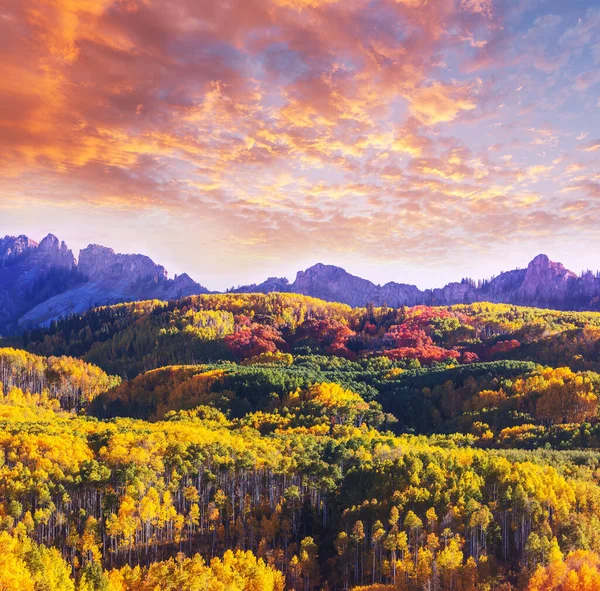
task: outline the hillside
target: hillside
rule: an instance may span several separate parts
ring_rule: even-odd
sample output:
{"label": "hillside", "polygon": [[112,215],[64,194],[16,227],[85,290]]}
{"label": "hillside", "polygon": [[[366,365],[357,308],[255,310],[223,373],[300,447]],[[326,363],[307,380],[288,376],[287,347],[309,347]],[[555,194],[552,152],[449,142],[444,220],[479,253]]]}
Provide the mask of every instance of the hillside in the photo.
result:
{"label": "hillside", "polygon": [[418,591],[424,588],[463,591],[490,589],[540,591],[561,573],[570,580],[600,581],[600,313],[568,312],[485,303],[444,307],[352,307],[294,294],[199,295],[168,302],[156,300],[101,307],[25,334],[25,345],[36,353],[0,348],[0,454],[1,558],[10,570],[0,569],[0,585],[11,571],[29,591],[144,591],[159,588],[195,591],[200,581],[209,591],[294,590]]}
{"label": "hillside", "polygon": [[24,336],[26,345],[31,351],[46,355],[61,354],[81,356],[113,373],[130,377],[150,369],[171,364],[212,362],[219,359],[242,360],[262,353],[325,354],[353,360],[380,355],[425,365],[449,360],[453,363],[494,360],[499,358],[528,360],[551,364],[561,361],[576,370],[599,369],[598,363],[600,314],[592,312],[566,312],[501,304],[479,303],[440,307],[417,306],[412,308],[372,307],[356,308],[296,294],[273,293],[269,294],[221,294],[193,296],[170,302],[155,300],[103,307],[59,321],[48,327],[27,332]]}
{"label": "hillside", "polygon": [[[566,312],[484,303],[448,307],[380,308],[356,308],[293,294],[230,294],[196,296],[170,302],[150,301],[100,308],[25,335],[27,348],[41,355],[77,355],[109,372],[132,380],[95,400],[90,411],[100,417],[127,416],[154,420],[163,418],[167,412],[209,403],[238,418],[249,412],[278,410],[288,392],[320,382],[334,382],[380,405],[387,417],[384,423],[395,432],[434,433],[467,432],[481,438],[482,445],[531,447],[552,440],[555,446],[568,447],[582,435],[568,425],[590,421],[596,414],[595,398],[586,400],[600,380],[600,313]],[[585,431],[585,446],[595,445],[597,430]]]}

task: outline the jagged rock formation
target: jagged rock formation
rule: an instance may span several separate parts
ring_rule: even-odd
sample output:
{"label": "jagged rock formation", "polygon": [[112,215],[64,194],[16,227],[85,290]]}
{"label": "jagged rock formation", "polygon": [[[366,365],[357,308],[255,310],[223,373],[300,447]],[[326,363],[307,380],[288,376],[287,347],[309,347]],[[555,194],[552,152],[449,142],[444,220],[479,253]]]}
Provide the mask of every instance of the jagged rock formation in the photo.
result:
{"label": "jagged rock formation", "polygon": [[271,278],[259,285],[243,286],[232,291],[238,292],[261,292],[282,291],[298,293],[330,301],[336,301],[355,306],[363,306],[368,302],[396,307],[403,305],[448,305],[481,301],[553,308],[564,310],[600,310],[600,279],[589,272],[579,277],[561,264],[550,261],[546,255],[539,255],[531,261],[527,268],[505,272],[494,278],[476,285],[472,282],[466,281],[451,283],[442,288],[420,290],[414,285],[391,282],[381,286],[351,274],[339,267],[319,263],[297,274],[296,280],[292,284],[283,278]]}
{"label": "jagged rock formation", "polygon": [[22,268],[29,270],[39,270],[57,267],[73,268],[76,264],[72,251],[69,250],[64,242],[60,242],[54,235],[48,234],[39,244],[26,236],[22,235],[17,237],[7,236],[0,240],[0,267],[4,268],[11,267],[25,260],[29,263]]}
{"label": "jagged rock formation", "polygon": [[17,327],[18,318],[28,310],[77,284],[82,279],[76,268],[76,262],[72,252],[53,235],[46,236],[39,244],[24,235],[16,237],[7,236],[0,240],[0,334],[12,333]]}
{"label": "jagged rock formation", "polygon": [[36,242],[23,235],[17,237],[7,236],[4,238],[0,239],[0,265],[4,267],[15,263],[20,258],[27,255],[32,250],[36,249],[38,245]]}
{"label": "jagged rock formation", "polygon": [[0,334],[10,334],[22,329],[40,325],[72,313],[79,313],[93,306],[119,302],[154,298],[166,300],[207,292],[206,288],[195,282],[185,273],[170,280],[163,266],[155,264],[148,256],[119,254],[103,246],[91,245],[81,251],[78,263],[64,242],[49,234],[39,244],[25,236],[12,237],[8,236],[0,240]]}
{"label": "jagged rock formation", "polygon": [[113,249],[93,244],[80,251],[78,266],[81,272],[90,277],[105,279],[142,278],[151,282],[158,283],[167,279],[167,273],[163,266],[154,263],[149,257],[139,254],[127,255],[115,253]]}

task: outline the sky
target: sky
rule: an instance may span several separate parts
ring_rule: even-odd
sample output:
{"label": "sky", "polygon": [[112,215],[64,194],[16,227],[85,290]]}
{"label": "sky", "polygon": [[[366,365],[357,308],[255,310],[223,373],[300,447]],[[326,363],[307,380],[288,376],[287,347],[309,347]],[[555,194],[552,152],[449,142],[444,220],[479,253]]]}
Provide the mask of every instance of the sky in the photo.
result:
{"label": "sky", "polygon": [[186,272],[213,290],[262,280],[269,276],[294,277],[296,272],[318,262],[334,264],[379,283],[395,280],[432,288],[466,276],[482,278],[525,265],[541,251],[576,271],[600,268],[600,9],[594,0],[4,0],[0,12],[0,234],[25,234],[38,241],[51,231],[76,251],[94,242],[123,253],[145,253],[174,273]]}

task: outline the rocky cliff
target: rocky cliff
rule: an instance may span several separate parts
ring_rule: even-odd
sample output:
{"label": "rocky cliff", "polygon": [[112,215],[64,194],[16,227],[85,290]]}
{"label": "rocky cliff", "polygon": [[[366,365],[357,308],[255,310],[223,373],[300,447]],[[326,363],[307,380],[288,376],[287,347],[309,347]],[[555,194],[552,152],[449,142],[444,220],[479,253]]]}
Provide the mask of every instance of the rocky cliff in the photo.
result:
{"label": "rocky cliff", "polygon": [[37,249],[38,245],[36,242],[23,235],[17,236],[19,237],[9,236],[0,239],[0,266],[7,266],[15,263],[21,258],[25,256],[31,251]]}
{"label": "rocky cliff", "polygon": [[22,235],[17,237],[6,236],[0,240],[0,268],[14,267],[21,264],[20,270],[31,272],[37,272],[54,267],[74,268],[76,264],[75,258],[64,242],[60,242],[54,235],[48,234],[39,244],[26,236]]}
{"label": "rocky cliff", "polygon": [[140,280],[148,281],[157,284],[168,279],[167,271],[160,265],[154,263],[149,257],[139,254],[116,254],[113,249],[93,244],[80,251],[78,267],[82,273],[97,280],[126,280],[131,283]]}
{"label": "rocky cliff", "polygon": [[49,234],[39,244],[23,235],[17,237],[7,236],[0,240],[0,335],[14,333],[21,329],[43,324],[68,314],[81,312],[93,306],[119,302],[154,298],[166,300],[207,292],[206,288],[195,282],[186,273],[169,280],[166,270],[146,256],[115,253],[112,249],[92,244],[81,251],[78,262],[64,242]]}
{"label": "rocky cliff", "polygon": [[0,240],[0,335],[15,331],[19,317],[27,311],[57,294],[69,289],[82,279],[76,269],[76,262],[72,252],[54,236],[50,234],[38,243],[23,235],[17,237],[7,236]]}

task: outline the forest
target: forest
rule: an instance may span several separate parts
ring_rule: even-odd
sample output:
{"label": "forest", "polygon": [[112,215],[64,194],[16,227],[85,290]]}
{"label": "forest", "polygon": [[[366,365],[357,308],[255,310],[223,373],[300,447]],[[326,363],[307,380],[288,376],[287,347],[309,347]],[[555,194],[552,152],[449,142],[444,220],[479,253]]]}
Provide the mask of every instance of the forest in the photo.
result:
{"label": "forest", "polygon": [[483,303],[447,307],[355,308],[288,293],[201,295],[168,302],[147,301],[97,308],[0,343],[0,591],[229,591],[592,591],[600,587],[600,314],[558,311]]}

